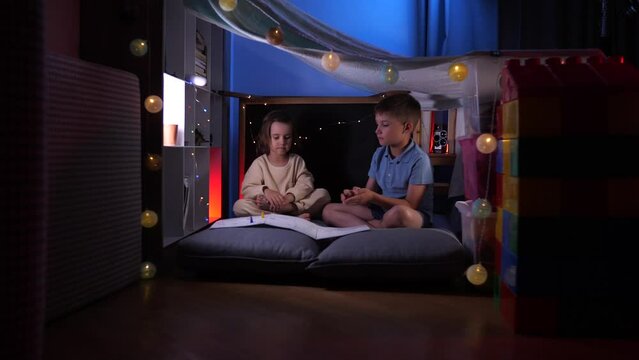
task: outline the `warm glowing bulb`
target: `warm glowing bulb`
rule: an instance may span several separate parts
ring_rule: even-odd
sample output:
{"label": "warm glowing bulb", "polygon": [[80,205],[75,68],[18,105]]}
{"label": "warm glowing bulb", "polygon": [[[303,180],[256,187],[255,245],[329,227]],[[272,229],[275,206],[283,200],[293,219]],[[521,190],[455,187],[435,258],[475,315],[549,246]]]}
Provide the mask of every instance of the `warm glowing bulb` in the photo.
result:
{"label": "warm glowing bulb", "polygon": [[476,141],[476,146],[479,152],[485,154],[489,154],[495,151],[497,147],[497,140],[492,134],[488,133],[484,133],[479,136]]}
{"label": "warm glowing bulb", "polygon": [[340,66],[341,60],[338,54],[335,53],[331,51],[327,53],[326,53],[322,56],[321,63],[323,68],[328,71],[332,72],[334,71]]}
{"label": "warm glowing bulb", "polygon": [[395,84],[399,78],[399,75],[398,70],[392,65],[390,64],[386,64],[382,66],[382,75],[383,81],[389,84]]}
{"label": "warm glowing bulb", "polygon": [[137,38],[131,41],[129,45],[130,52],[135,56],[139,57],[143,56],[147,53],[148,49],[148,44],[146,40]]}
{"label": "warm glowing bulb", "polygon": [[279,45],[283,42],[284,38],[284,35],[281,28],[277,27],[273,27],[268,30],[268,31],[266,35],[266,39],[269,44],[274,45]]}
{"label": "warm glowing bulb", "polygon": [[146,228],[151,228],[156,225],[158,221],[158,217],[157,213],[151,210],[146,210],[142,212],[140,219],[141,225]]}
{"label": "warm glowing bulb", "polygon": [[477,286],[481,285],[485,283],[488,277],[488,273],[485,267],[480,264],[474,264],[469,267],[466,271],[466,277],[468,281],[472,284]]}
{"label": "warm glowing bulb", "polygon": [[219,0],[219,5],[221,9],[227,12],[233,11],[236,8],[237,4],[237,0]]}
{"label": "warm glowing bulb", "polygon": [[451,80],[460,82],[461,81],[465,80],[468,74],[468,69],[466,65],[462,63],[453,63],[449,68],[448,73]]}
{"label": "warm glowing bulb", "polygon": [[161,169],[162,165],[162,160],[160,155],[156,154],[147,154],[147,156],[145,159],[145,165],[148,170],[152,171],[156,171]]}
{"label": "warm glowing bulb", "polygon": [[157,113],[161,111],[163,107],[163,102],[161,98],[159,96],[155,95],[150,95],[145,99],[144,104],[146,110],[151,113]]}
{"label": "warm glowing bulb", "polygon": [[140,269],[140,275],[141,279],[151,279],[155,276],[157,271],[156,266],[152,263],[147,261],[142,263]]}
{"label": "warm glowing bulb", "polygon": [[492,206],[487,199],[480,198],[473,201],[471,209],[472,216],[479,219],[486,219],[491,215],[492,211]]}

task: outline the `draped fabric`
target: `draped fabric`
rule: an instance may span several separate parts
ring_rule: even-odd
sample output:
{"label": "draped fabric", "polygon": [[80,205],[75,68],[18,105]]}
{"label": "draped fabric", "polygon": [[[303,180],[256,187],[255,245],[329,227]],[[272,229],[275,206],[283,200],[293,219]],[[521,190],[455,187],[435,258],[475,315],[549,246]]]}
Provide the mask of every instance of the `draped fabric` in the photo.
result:
{"label": "draped fabric", "polygon": [[[463,130],[457,135],[469,135],[480,132],[480,114],[484,109],[492,107],[498,94],[497,80],[501,69],[507,59],[543,56],[592,55],[598,51],[566,52],[562,51],[534,52],[494,52],[497,27],[496,20],[496,0],[432,0],[427,3],[427,54],[438,56],[402,57],[364,43],[329,27],[284,0],[247,0],[237,1],[237,7],[222,9],[218,0],[184,0],[185,6],[201,18],[236,34],[258,42],[269,43],[267,35],[275,29],[281,32],[275,42],[271,36],[271,45],[300,59],[311,66],[332,76],[341,81],[374,93],[397,91],[409,91],[420,103],[424,110],[442,110],[464,107],[464,124],[459,124]],[[449,71],[452,65],[462,63],[468,68],[468,78],[460,80],[450,76]],[[342,63],[335,69],[322,67],[322,58],[331,52],[339,56]]]}
{"label": "draped fabric", "polygon": [[[254,0],[238,1],[236,7],[230,11],[226,11],[221,8],[218,1],[208,0],[184,0],[185,6],[195,12],[197,16],[221,27],[235,34],[257,41],[267,43],[266,36],[270,29],[277,27],[283,32],[282,43],[274,46],[297,57],[311,66],[355,87],[361,88],[374,93],[393,91],[410,91],[420,102],[425,109],[446,109],[460,107],[469,85],[451,80],[448,74],[449,67],[455,62],[468,61],[489,57],[488,53],[463,54],[466,50],[451,45],[450,39],[438,47],[454,56],[402,57],[372,46],[333,29],[296,8],[285,0]],[[322,56],[332,51],[341,58],[340,66],[334,71],[328,71],[322,67]],[[451,32],[450,36],[461,38],[462,29],[456,26],[448,26],[447,31]],[[493,0],[481,0],[482,8],[488,9]],[[465,44],[467,50],[473,50],[473,44]],[[472,5],[466,18],[472,18]],[[487,45],[482,47],[487,49],[491,47]]]}

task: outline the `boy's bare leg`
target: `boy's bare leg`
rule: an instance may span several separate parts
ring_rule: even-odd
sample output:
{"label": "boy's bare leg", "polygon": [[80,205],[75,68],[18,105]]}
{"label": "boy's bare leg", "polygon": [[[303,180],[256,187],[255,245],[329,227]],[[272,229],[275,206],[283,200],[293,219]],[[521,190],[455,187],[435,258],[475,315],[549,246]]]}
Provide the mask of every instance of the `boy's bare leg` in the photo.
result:
{"label": "boy's bare leg", "polygon": [[413,228],[421,228],[423,223],[423,218],[421,213],[407,206],[400,205],[396,205],[390,209],[385,213],[381,222],[381,227],[388,228],[402,227]]}
{"label": "boy's bare leg", "polygon": [[371,227],[375,228],[379,228],[383,227],[382,221],[378,219],[372,219],[374,220],[369,220],[368,223]]}
{"label": "boy's bare leg", "polygon": [[323,220],[330,226],[345,227],[364,225],[371,226],[368,221],[374,220],[371,211],[368,207],[361,205],[347,205],[339,203],[333,203],[325,205],[322,215]]}

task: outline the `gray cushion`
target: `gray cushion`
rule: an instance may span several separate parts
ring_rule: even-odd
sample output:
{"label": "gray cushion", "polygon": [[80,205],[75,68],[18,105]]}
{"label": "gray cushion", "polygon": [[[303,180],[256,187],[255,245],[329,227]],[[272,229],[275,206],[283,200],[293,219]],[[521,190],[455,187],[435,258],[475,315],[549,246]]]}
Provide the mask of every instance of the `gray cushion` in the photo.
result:
{"label": "gray cushion", "polygon": [[449,280],[462,275],[467,265],[463,246],[451,231],[430,228],[426,229],[402,229],[379,229],[347,235],[337,239],[319,254],[318,260],[309,265],[308,270],[314,274],[326,278],[331,278],[347,280],[375,280],[412,281]]}
{"label": "gray cushion", "polygon": [[316,259],[319,252],[319,248],[315,240],[301,233],[290,230],[265,226],[255,226],[243,228],[232,228],[206,229],[191,235],[181,240],[178,245],[178,261],[183,268],[200,272],[274,274],[289,274],[302,273],[309,264]]}

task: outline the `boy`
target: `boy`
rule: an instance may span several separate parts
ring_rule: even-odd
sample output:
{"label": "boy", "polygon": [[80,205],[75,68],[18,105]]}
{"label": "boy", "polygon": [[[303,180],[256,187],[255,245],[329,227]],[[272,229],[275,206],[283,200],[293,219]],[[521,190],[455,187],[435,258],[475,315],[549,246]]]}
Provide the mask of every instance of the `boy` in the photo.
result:
{"label": "boy", "polygon": [[344,227],[360,225],[364,224],[374,228],[407,227],[414,228],[431,227],[433,192],[431,185],[433,178],[430,160],[424,151],[412,141],[412,134],[421,119],[421,106],[410,94],[398,94],[387,97],[379,102],[375,107],[376,135],[381,146],[374,153],[368,175],[369,177],[365,188],[356,187],[345,189],[340,196],[342,203],[333,203],[326,205],[322,214],[324,222],[331,226]]}

